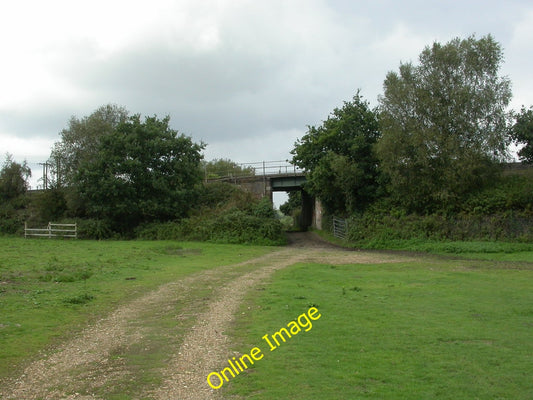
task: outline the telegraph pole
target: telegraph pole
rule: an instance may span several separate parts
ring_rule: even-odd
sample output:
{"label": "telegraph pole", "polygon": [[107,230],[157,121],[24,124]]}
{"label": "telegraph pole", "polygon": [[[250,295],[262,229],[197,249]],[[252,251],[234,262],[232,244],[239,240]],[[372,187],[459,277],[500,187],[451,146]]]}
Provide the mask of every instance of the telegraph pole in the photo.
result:
{"label": "telegraph pole", "polygon": [[40,163],[38,164],[43,166],[43,189],[46,190],[48,189],[48,168],[50,164],[47,162],[43,163]]}
{"label": "telegraph pole", "polygon": [[58,188],[62,187],[61,186],[61,172],[60,174],[61,168],[61,162],[59,157],[57,157],[56,175],[56,181],[57,179],[56,186]]}

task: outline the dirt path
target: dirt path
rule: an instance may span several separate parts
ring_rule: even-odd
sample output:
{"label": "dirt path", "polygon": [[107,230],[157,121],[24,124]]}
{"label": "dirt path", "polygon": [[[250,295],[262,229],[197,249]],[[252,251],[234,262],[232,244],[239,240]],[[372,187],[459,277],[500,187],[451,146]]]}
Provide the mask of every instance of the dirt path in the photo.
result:
{"label": "dirt path", "polygon": [[[113,387],[114,382],[127,380],[129,376],[136,377],[119,357],[114,357],[118,348],[122,354],[135,346],[145,346],[148,353],[150,339],[155,333],[142,321],[175,311],[174,304],[181,304],[180,312],[175,319],[191,322],[190,327],[181,335],[166,331],[165,344],[169,354],[168,361],[157,373],[164,378],[160,387],[146,389],[135,398],[162,400],[195,400],[220,398],[220,394],[207,385],[205,376],[223,363],[231,352],[230,338],[223,333],[229,328],[241,302],[247,292],[270,277],[272,273],[287,266],[304,261],[336,264],[392,262],[398,259],[398,255],[349,251],[328,245],[307,234],[294,236],[291,245],[274,253],[239,264],[221,267],[192,275],[182,280],[164,285],[138,299],[118,308],[109,316],[95,323],[51,353],[27,366],[23,374],[0,390],[0,398],[21,400],[54,399],[82,400],[87,399],[106,399],[105,388]],[[212,288],[212,295],[207,298],[198,298],[197,288]]]}

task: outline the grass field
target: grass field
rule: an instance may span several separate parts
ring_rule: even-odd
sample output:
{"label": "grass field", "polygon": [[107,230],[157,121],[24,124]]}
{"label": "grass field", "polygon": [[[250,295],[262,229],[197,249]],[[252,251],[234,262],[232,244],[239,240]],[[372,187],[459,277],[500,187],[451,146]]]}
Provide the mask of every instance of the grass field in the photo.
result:
{"label": "grass field", "polygon": [[377,242],[368,242],[352,243],[336,238],[330,233],[326,231],[314,231],[324,239],[340,246],[371,250],[394,250],[457,256],[466,259],[478,259],[496,261],[518,261],[533,262],[533,243],[512,242],[474,241],[438,241],[423,239],[399,240],[389,240]]}
{"label": "grass field", "polygon": [[[273,279],[248,293],[231,333],[233,341],[231,356],[259,347],[265,356],[220,389],[227,397],[245,399],[533,399],[533,249],[527,244],[491,243],[416,243],[407,244],[427,252],[412,256],[415,261],[383,264],[334,265],[302,263],[288,267],[274,274]],[[264,254],[275,249],[267,247],[157,241],[86,241],[32,240],[0,237],[0,378],[18,372],[24,360],[36,357],[41,350],[71,336],[89,322],[100,318],[116,307],[157,287],[197,271],[238,262]],[[137,393],[145,386],[157,386],[161,380],[153,371],[168,358],[167,338],[157,332],[168,324],[175,330],[174,312],[142,319],[150,334],[144,344],[116,354],[117,365],[126,366],[131,372],[118,386],[102,388],[101,398],[118,400],[138,398]],[[262,337],[273,334],[310,309],[317,306],[321,316],[308,331],[302,330],[272,351]],[[207,288],[198,287],[193,297],[201,300],[210,295]],[[182,323],[175,335],[182,335],[190,326]]]}
{"label": "grass field", "polygon": [[[239,344],[235,350],[242,353],[257,345],[265,354],[264,358],[222,388],[227,396],[246,399],[468,399],[533,399],[533,264],[523,261],[533,261],[529,254],[491,253],[495,261],[448,259],[441,257],[422,256],[418,262],[371,265],[339,265],[299,264],[276,273],[272,281],[248,296],[233,332]],[[271,352],[262,337],[267,333],[271,335],[308,310],[310,306],[317,306],[322,316],[308,332],[302,331]],[[471,257],[488,257],[476,243],[463,253]],[[518,258],[519,263],[500,260]]]}
{"label": "grass field", "polygon": [[[158,241],[89,241],[30,239],[0,237],[0,378],[14,372],[21,361],[35,356],[37,352],[78,330],[89,321],[99,318],[120,304],[142,294],[164,283],[176,280],[188,274],[213,267],[236,263],[272,251],[272,248],[253,246],[223,245]],[[159,320],[153,323],[162,324],[166,322]]]}

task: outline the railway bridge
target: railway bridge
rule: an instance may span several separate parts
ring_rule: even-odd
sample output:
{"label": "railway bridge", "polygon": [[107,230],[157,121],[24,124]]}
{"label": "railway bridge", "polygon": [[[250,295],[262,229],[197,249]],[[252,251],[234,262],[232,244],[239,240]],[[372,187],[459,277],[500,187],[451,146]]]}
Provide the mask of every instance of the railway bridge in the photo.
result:
{"label": "railway bridge", "polygon": [[287,161],[263,161],[261,162],[237,164],[234,170],[228,172],[221,177],[211,178],[206,177],[206,181],[222,181],[231,183],[239,186],[245,190],[254,194],[258,197],[268,197],[272,203],[273,196],[273,192],[280,191],[285,192],[300,191],[302,194],[302,211],[299,223],[302,229],[306,229],[312,226],[321,230],[322,210],[320,202],[305,191],[304,186],[306,179],[306,173],[302,170]]}

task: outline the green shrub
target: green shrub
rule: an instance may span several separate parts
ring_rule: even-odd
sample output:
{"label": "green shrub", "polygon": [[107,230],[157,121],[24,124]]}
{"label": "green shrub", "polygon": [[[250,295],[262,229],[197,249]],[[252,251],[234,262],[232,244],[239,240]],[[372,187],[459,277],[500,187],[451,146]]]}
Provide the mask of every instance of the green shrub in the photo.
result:
{"label": "green shrub", "polygon": [[377,244],[397,240],[429,239],[434,240],[474,240],[533,241],[533,215],[527,211],[519,212],[508,212],[489,215],[481,215],[460,213],[452,216],[438,215],[432,215],[422,216],[413,214],[402,216],[386,214],[382,215],[367,213],[350,219],[348,237],[350,241],[368,243],[373,242]]}
{"label": "green shrub", "polygon": [[463,241],[480,240],[484,241],[495,240],[522,242],[533,240],[533,177],[529,174],[508,173],[503,175],[490,186],[470,193],[458,207],[451,207],[429,215],[407,214],[402,208],[396,208],[390,199],[382,199],[371,206],[364,213],[353,216],[350,221],[348,238],[354,242],[381,244],[398,240],[446,240]]}
{"label": "green shrub", "polygon": [[112,230],[109,222],[105,220],[95,219],[85,219],[78,221],[78,237],[80,238],[101,240],[108,239],[112,238],[118,235]]}
{"label": "green shrub", "polygon": [[264,218],[271,219],[276,217],[276,215],[275,211],[272,207],[272,205],[270,201],[267,197],[263,197],[253,208],[252,213],[255,216],[260,218]]}
{"label": "green shrub", "polygon": [[136,230],[136,235],[135,235],[138,239],[149,240],[180,240],[185,238],[182,232],[183,226],[179,222],[169,221],[160,223],[158,222],[144,224],[139,226]]}
{"label": "green shrub", "polygon": [[67,209],[67,202],[64,193],[59,189],[48,189],[36,194],[32,200],[32,205],[36,212],[36,217],[35,222],[42,224],[48,223],[50,221],[56,221],[61,219],[64,215]]}
{"label": "green shrub", "polygon": [[142,239],[163,240],[184,240],[207,241],[221,243],[230,243],[235,244],[239,243],[269,245],[283,244],[285,240],[281,223],[278,219],[270,218],[264,218],[253,215],[238,209],[234,208],[217,213],[211,213],[189,217],[178,222],[156,223],[145,225],[137,230],[137,236]]}
{"label": "green shrub", "polygon": [[24,234],[24,223],[28,218],[28,212],[24,208],[25,199],[21,197],[10,201],[0,202],[0,234]]}
{"label": "green shrub", "polygon": [[198,205],[201,207],[206,207],[215,208],[227,203],[232,197],[236,196],[240,189],[236,186],[226,182],[210,182],[204,184],[197,188],[198,198]]}
{"label": "green shrub", "polygon": [[505,175],[492,185],[480,191],[471,194],[462,205],[461,212],[470,213],[485,215],[507,212],[511,210],[520,211],[529,210],[533,210],[533,180],[523,175]]}
{"label": "green shrub", "polygon": [[139,239],[160,240],[176,240],[207,241],[221,243],[271,245],[285,244],[284,230],[268,198],[257,199],[251,193],[244,191],[233,185],[221,182],[207,184],[198,189],[198,202],[189,216],[178,221],[145,223],[137,228],[135,234]]}

